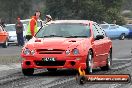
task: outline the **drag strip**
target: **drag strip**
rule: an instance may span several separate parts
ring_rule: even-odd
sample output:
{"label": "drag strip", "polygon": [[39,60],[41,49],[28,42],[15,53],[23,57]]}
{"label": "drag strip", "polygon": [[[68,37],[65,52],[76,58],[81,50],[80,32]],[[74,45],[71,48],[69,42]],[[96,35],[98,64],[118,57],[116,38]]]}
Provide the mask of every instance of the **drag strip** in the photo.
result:
{"label": "drag strip", "polygon": [[[118,83],[108,84],[103,83],[103,84],[98,83],[96,84],[91,84],[87,83],[83,85],[79,85],[77,84],[75,79],[77,72],[76,70],[70,69],[65,69],[59,70],[55,72],[49,72],[45,69],[41,69],[35,70],[35,74],[32,76],[24,76],[21,71],[21,67],[20,63],[14,64],[15,63],[9,64],[2,64],[1,62],[0,67],[0,88],[131,88],[132,83],[126,84],[122,84]],[[132,53],[131,55],[132,41],[130,40],[113,40],[113,62],[112,69],[108,71],[102,71],[99,69],[95,69],[93,74],[130,74],[132,77]],[[0,59],[1,57],[2,56],[8,56],[19,55],[21,50],[21,47],[13,46],[9,46],[9,47],[5,49],[0,47]]]}
{"label": "drag strip", "polygon": [[[35,87],[36,88],[43,87],[47,88],[50,87],[54,87],[58,88],[56,87],[63,85],[61,84],[66,84],[71,82],[75,82],[76,71],[75,70],[71,70],[67,69],[59,70],[56,72],[48,72],[44,69],[38,69],[40,70],[36,70],[34,75],[32,76],[23,76],[23,75],[20,70],[16,73],[9,75],[5,77],[0,78],[0,86],[3,88],[7,87],[6,88],[10,87],[8,88],[22,87],[27,88],[31,88]],[[117,63],[116,64],[117,60],[114,60],[113,63],[115,65],[111,67],[113,68],[109,71],[102,71],[99,69],[95,69],[94,74],[109,74],[107,73],[111,74],[123,69],[126,68],[130,67],[132,65],[131,60],[131,58],[128,62],[128,58],[125,62],[125,60],[120,60],[117,62],[121,62],[121,63]],[[123,64],[122,62],[123,61]]]}

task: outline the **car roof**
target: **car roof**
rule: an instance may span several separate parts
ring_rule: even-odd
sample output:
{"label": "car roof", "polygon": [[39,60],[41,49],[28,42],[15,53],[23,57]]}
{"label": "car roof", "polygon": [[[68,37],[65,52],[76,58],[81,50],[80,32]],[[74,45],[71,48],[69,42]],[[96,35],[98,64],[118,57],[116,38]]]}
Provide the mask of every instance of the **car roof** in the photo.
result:
{"label": "car roof", "polygon": [[[23,22],[26,21],[30,21],[32,19],[24,19],[19,21]],[[43,21],[40,19],[38,19],[38,21]]]}
{"label": "car roof", "polygon": [[88,20],[56,20],[54,21],[49,22],[46,24],[50,24],[55,23],[55,24],[60,23],[78,23],[89,24],[91,22],[95,23],[95,22]]}
{"label": "car roof", "polygon": [[5,26],[16,25],[14,24],[6,24]]}
{"label": "car roof", "polygon": [[22,21],[30,21],[30,19],[25,19],[23,20],[19,20]]}
{"label": "car roof", "polygon": [[[11,26],[16,24],[7,24],[4,26]],[[24,24],[22,25],[26,25],[28,24]]]}
{"label": "car roof", "polygon": [[117,25],[115,24],[99,24],[102,25]]}

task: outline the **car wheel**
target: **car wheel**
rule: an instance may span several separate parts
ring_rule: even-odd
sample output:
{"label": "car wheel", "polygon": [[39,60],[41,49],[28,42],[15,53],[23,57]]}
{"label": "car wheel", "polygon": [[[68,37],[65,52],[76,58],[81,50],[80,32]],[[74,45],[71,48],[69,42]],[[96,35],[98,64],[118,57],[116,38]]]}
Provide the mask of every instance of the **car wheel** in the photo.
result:
{"label": "car wheel", "polygon": [[33,75],[34,71],[34,69],[32,68],[28,68],[26,69],[22,69],[23,74],[27,76],[29,76]]}
{"label": "car wheel", "polygon": [[87,80],[88,79],[84,76],[79,76],[77,79],[77,83],[81,85],[85,84]]}
{"label": "car wheel", "polygon": [[121,34],[119,39],[122,40],[126,39],[125,38],[125,34],[123,34],[125,33]]}
{"label": "car wheel", "polygon": [[106,71],[111,69],[112,61],[112,51],[110,51],[107,58],[107,62],[106,66],[102,67],[101,66],[101,70],[102,70]]}
{"label": "car wheel", "polygon": [[86,61],[86,72],[91,74],[93,71],[93,54],[91,50],[89,50],[88,55]]}
{"label": "car wheel", "polygon": [[3,44],[2,46],[3,48],[7,48],[8,44],[8,43],[7,39]]}
{"label": "car wheel", "polygon": [[50,72],[53,72],[57,70],[57,68],[48,68],[46,69]]}

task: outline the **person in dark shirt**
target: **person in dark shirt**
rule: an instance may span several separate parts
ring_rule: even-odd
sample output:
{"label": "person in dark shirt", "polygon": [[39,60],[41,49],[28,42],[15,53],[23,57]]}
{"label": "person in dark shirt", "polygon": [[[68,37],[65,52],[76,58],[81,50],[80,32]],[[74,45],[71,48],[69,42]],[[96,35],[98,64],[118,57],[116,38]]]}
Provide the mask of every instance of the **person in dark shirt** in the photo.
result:
{"label": "person in dark shirt", "polygon": [[4,28],[5,26],[5,20],[4,19],[0,19],[0,23]]}
{"label": "person in dark shirt", "polygon": [[17,36],[18,46],[23,46],[24,44],[23,31],[23,25],[21,21],[20,22],[20,17],[18,17],[17,20],[15,27],[16,28],[16,32]]}

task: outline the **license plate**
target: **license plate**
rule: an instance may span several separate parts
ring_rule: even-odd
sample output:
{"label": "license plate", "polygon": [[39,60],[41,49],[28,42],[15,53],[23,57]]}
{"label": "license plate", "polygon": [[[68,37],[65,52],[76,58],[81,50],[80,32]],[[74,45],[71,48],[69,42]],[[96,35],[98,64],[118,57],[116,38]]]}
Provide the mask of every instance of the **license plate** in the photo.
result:
{"label": "license plate", "polygon": [[55,58],[51,57],[47,58],[42,58],[42,61],[55,61]]}

